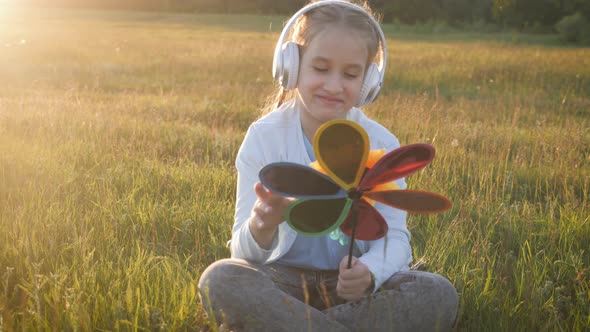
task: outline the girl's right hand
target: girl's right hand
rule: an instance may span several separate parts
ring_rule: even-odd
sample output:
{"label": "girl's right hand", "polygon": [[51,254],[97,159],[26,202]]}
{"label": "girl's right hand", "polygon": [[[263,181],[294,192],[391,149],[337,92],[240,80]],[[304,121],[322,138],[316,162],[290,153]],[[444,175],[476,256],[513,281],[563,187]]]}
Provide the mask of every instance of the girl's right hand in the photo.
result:
{"label": "girl's right hand", "polygon": [[268,249],[272,243],[272,241],[279,225],[285,220],[284,215],[285,211],[288,206],[294,199],[290,198],[286,198],[280,195],[275,194],[268,190],[259,182],[255,185],[254,190],[258,198],[253,207],[250,222],[250,228],[255,239],[262,248]]}
{"label": "girl's right hand", "polygon": [[254,190],[258,198],[253,208],[252,214],[257,220],[261,229],[271,229],[275,228],[284,221],[284,214],[286,209],[292,200],[271,192],[267,189],[259,182],[255,185]]}

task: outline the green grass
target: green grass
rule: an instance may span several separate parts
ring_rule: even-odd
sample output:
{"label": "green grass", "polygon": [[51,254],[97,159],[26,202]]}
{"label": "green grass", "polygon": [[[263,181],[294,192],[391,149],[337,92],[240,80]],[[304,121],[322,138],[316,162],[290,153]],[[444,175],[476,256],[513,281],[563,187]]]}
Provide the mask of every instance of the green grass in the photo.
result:
{"label": "green grass", "polygon": [[[230,254],[225,245],[231,234],[236,177],[233,161],[244,134],[273,87],[270,72],[272,52],[282,18],[85,11],[0,7],[0,331],[48,330],[197,330],[208,324],[197,296],[197,280],[208,264]],[[557,47],[548,36],[551,47],[519,35],[507,41],[503,34],[424,34],[386,25],[390,55],[385,87],[378,100],[365,111],[395,133],[403,144],[426,142],[435,145],[438,155],[430,167],[408,178],[410,186],[444,193],[455,203],[450,211],[436,216],[410,216],[414,257],[453,281],[461,296],[460,331],[588,330],[590,321],[590,49]]]}

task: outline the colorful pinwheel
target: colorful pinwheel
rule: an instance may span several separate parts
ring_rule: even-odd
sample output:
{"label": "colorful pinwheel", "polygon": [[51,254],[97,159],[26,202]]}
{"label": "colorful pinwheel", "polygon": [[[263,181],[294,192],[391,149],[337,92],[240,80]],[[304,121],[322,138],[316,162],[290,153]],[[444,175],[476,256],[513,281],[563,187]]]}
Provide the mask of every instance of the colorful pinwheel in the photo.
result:
{"label": "colorful pinwheel", "polygon": [[369,139],[364,129],[356,123],[348,120],[333,120],[322,125],[316,132],[313,142],[314,151],[319,165],[318,170],[303,165],[287,162],[272,163],[264,167],[259,174],[262,184],[271,191],[286,197],[298,198],[286,208],[285,219],[291,227],[302,234],[310,236],[320,236],[325,235],[339,228],[345,234],[351,237],[349,253],[352,253],[354,239],[367,240],[379,239],[386,234],[388,227],[386,222],[379,212],[373,206],[375,201],[406,211],[416,213],[431,213],[442,212],[451,206],[451,202],[442,195],[420,190],[401,190],[392,181],[409,175],[426,166],[434,158],[434,148],[427,144],[415,144],[403,146],[388,153],[375,161],[379,155],[379,151],[369,151]]}

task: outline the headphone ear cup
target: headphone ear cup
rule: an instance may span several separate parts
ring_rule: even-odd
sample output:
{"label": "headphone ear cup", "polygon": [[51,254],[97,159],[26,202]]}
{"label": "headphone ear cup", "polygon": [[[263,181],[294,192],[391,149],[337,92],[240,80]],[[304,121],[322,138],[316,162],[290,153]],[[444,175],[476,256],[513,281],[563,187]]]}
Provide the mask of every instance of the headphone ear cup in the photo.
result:
{"label": "headphone ear cup", "polygon": [[359,101],[357,105],[359,107],[371,103],[376,97],[381,87],[380,76],[380,72],[376,63],[372,63],[366,72],[361,89],[360,94]]}
{"label": "headphone ear cup", "polygon": [[290,90],[295,88],[297,84],[298,77],[299,57],[299,48],[298,44],[289,41],[283,44],[282,51],[282,74],[281,83],[285,89]]}

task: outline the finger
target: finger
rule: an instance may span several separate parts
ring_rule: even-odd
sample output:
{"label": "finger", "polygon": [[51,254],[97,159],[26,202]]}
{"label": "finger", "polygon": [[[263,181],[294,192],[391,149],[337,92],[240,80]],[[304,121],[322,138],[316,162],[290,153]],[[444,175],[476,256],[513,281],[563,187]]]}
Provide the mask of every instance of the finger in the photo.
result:
{"label": "finger", "polygon": [[366,274],[370,273],[367,267],[356,257],[352,257],[351,262],[350,268],[348,268],[348,260],[347,255],[341,262],[339,270],[339,279],[346,280],[352,280],[359,279],[363,278]]}
{"label": "finger", "polygon": [[340,274],[338,278],[338,284],[343,292],[360,291],[364,290],[369,284],[370,280],[361,275],[360,277]]}
{"label": "finger", "polygon": [[351,259],[351,265],[349,269],[348,264],[348,260],[349,256],[347,255],[342,259],[340,263],[339,268],[340,273],[344,273],[343,272],[352,268],[357,264],[358,258],[357,258],[353,256]]}
{"label": "finger", "polygon": [[254,222],[257,227],[264,227],[265,225],[265,224],[260,214],[255,210],[254,209],[252,215],[251,213],[251,218],[252,218]]}
{"label": "finger", "polygon": [[354,301],[359,299],[363,294],[359,290],[351,289],[345,287],[341,285],[338,285],[336,291],[337,289],[337,295],[342,298],[349,301]]}
{"label": "finger", "polygon": [[261,217],[262,217],[268,214],[272,211],[272,208],[268,205],[262,201],[258,200],[255,205],[253,209],[253,211],[259,215]]}
{"label": "finger", "polygon": [[278,194],[276,194],[265,188],[263,184],[259,182],[257,182],[254,189],[257,196],[260,201],[262,201],[271,207],[274,206],[282,207],[283,208],[289,205],[292,200],[286,198]]}
{"label": "finger", "polygon": [[338,292],[337,295],[342,298],[349,301],[355,301],[359,299],[364,295],[363,293],[355,292]]}
{"label": "finger", "polygon": [[267,199],[270,194],[270,190],[269,192],[260,182],[257,182],[254,187],[254,190],[258,198],[262,201],[268,200]]}
{"label": "finger", "polygon": [[356,265],[351,268],[346,275],[347,278],[356,279],[370,279],[370,272],[367,266],[363,264],[359,261]]}
{"label": "finger", "polygon": [[350,292],[354,290],[361,290],[366,287],[366,282],[362,279],[339,279],[338,282],[340,285],[342,290],[346,292]]}
{"label": "finger", "polygon": [[349,288],[366,288],[370,283],[372,278],[369,270],[364,268],[353,270],[347,270],[342,273],[340,273],[338,277],[338,281],[343,284],[344,287]]}

